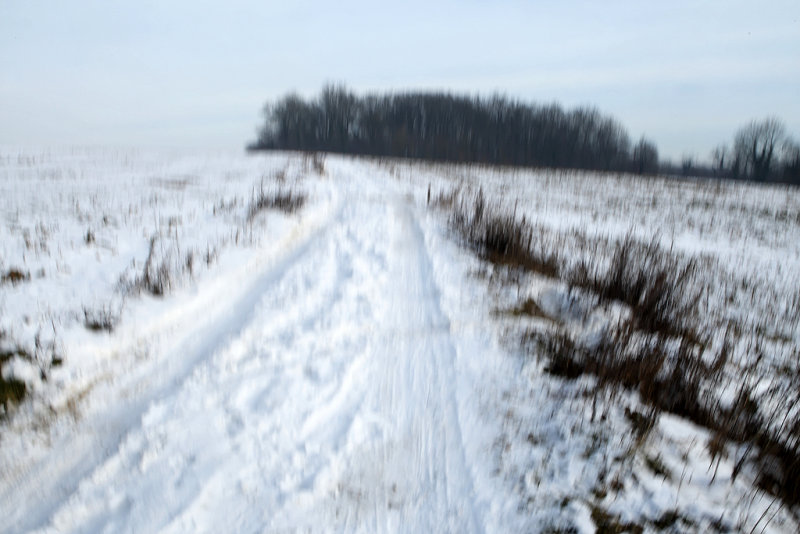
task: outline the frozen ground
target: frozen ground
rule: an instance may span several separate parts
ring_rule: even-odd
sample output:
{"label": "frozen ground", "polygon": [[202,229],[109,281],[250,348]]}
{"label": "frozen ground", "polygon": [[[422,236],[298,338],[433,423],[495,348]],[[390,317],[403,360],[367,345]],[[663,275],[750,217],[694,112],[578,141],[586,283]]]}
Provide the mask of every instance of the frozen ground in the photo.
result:
{"label": "frozen ground", "polygon": [[[783,354],[798,350],[798,326],[791,312],[800,293],[800,194],[793,190],[541,172],[492,171],[479,168],[380,163],[329,156],[323,166],[301,155],[22,149],[0,150],[1,271],[18,271],[29,278],[0,286],[3,344],[21,351],[3,364],[3,377],[24,380],[29,395],[0,422],[0,531],[5,532],[479,532],[594,531],[604,520],[656,530],[796,532],[794,515],[754,486],[746,473],[732,481],[734,454],[711,464],[705,430],[672,416],[663,416],[645,443],[635,439],[619,403],[592,407],[581,382],[566,382],[543,373],[540,361],[523,354],[507,335],[522,321],[495,313],[509,301],[508,288],[493,284],[492,268],[462,248],[447,228],[445,214],[427,207],[428,198],[458,187],[484,187],[488,196],[523,212],[552,231],[616,236],[632,229],[704,258],[719,293],[743,280],[757,290],[732,293],[720,317],[738,316],[743,329],[758,330],[768,310],[772,344]],[[263,190],[307,194],[306,204],[295,213],[251,212],[252,201]],[[571,313],[563,286],[539,280],[527,288],[556,315]],[[170,282],[164,296],[152,296],[141,284],[149,254]],[[114,324],[108,331],[87,329],[98,317]]]}

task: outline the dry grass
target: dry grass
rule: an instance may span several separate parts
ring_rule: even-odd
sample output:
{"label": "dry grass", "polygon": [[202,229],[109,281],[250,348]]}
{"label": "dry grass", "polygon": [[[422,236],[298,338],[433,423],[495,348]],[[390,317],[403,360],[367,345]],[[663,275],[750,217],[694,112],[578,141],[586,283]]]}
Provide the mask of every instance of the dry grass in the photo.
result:
{"label": "dry grass", "polygon": [[159,255],[157,247],[161,245],[159,237],[155,236],[151,236],[148,256],[145,262],[141,277],[138,281],[139,288],[144,290],[155,296],[164,296],[172,284],[172,276],[167,256],[158,260]]}
{"label": "dry grass", "polygon": [[112,332],[119,321],[119,313],[114,311],[108,306],[104,306],[99,308],[83,308],[84,320],[84,327],[94,332]]}
{"label": "dry grass", "polygon": [[596,532],[599,534],[610,534],[625,533],[640,534],[645,530],[642,526],[637,524],[624,522],[617,516],[611,514],[607,511],[596,505],[591,508],[591,517],[597,528]]}
{"label": "dry grass", "polygon": [[8,379],[0,377],[0,405],[2,405],[2,411],[0,414],[0,418],[5,417],[11,407],[21,402],[25,398],[27,391],[26,383],[13,378],[8,378]]}
{"label": "dry grass", "polygon": [[684,260],[662,248],[655,238],[649,243],[638,242],[630,234],[615,243],[610,264],[607,268],[602,268],[590,258],[584,257],[564,277],[570,286],[588,290],[604,300],[622,302],[630,307],[636,328],[647,332],[680,337],[696,343],[702,343],[696,324],[697,306],[704,292],[695,282],[697,265],[693,260]]}
{"label": "dry grass", "polygon": [[4,273],[0,279],[0,284],[4,284],[8,283],[13,285],[30,280],[30,273],[22,271],[21,269],[13,268]]}
{"label": "dry grass", "polygon": [[[632,419],[632,431],[644,437],[663,411],[681,416],[710,430],[714,436],[709,445],[712,455],[720,454],[726,442],[745,445],[734,469],[734,477],[747,467],[753,471],[758,485],[790,506],[800,505],[800,353],[794,364],[784,368],[780,380],[764,377],[757,349],[749,359],[756,360],[750,368],[737,370],[741,384],[734,403],[724,403],[720,397],[721,383],[730,384],[732,346],[727,337],[711,351],[711,328],[700,318],[699,305],[708,288],[698,275],[698,264],[658,245],[656,238],[644,243],[630,235],[599,248],[597,242],[578,244],[576,261],[570,264],[544,236],[544,232],[523,217],[509,214],[498,206],[489,206],[481,190],[470,197],[454,191],[432,198],[431,206],[449,211],[449,224],[475,253],[487,262],[559,280],[567,285],[570,291],[581,290],[601,303],[619,302],[630,312],[591,343],[575,337],[566,326],[552,320],[550,329],[528,331],[525,336],[547,360],[547,372],[571,380],[587,374],[597,378],[597,391],[635,391],[648,407],[648,416]],[[541,316],[541,308],[529,297],[508,312],[512,315]]]}
{"label": "dry grass", "polygon": [[[0,419],[5,418],[11,408],[15,405],[20,403],[25,397],[27,393],[27,386],[24,382],[12,377],[6,378],[0,372],[0,405],[3,409],[0,412]],[[31,356],[19,347],[13,344],[8,340],[5,332],[0,331],[0,365],[0,370],[5,363],[15,357],[31,360]]]}
{"label": "dry grass", "polygon": [[[520,268],[554,278],[559,275],[560,265],[558,255],[537,238],[539,234],[534,227],[523,218],[518,220],[512,215],[505,214],[496,206],[488,206],[481,189],[473,198],[462,198],[455,209],[451,212],[450,224],[476,253],[484,259],[496,264]],[[445,197],[442,202],[449,200]]]}
{"label": "dry grass", "polygon": [[248,208],[247,217],[248,221],[252,221],[259,213],[265,210],[277,210],[287,214],[291,214],[302,208],[307,200],[306,194],[292,189],[282,188],[272,191],[265,190],[263,184],[261,189],[254,193]]}
{"label": "dry grass", "polygon": [[719,408],[708,395],[709,386],[719,381],[722,369],[718,362],[725,355],[723,350],[712,363],[708,364],[701,349],[686,341],[670,342],[661,336],[644,335],[632,327],[629,321],[606,335],[597,343],[590,346],[577,342],[564,330],[554,334],[534,334],[548,360],[547,372],[570,380],[586,374],[598,377],[598,388],[623,389],[637,391],[644,402],[659,412],[664,411],[684,417],[713,429]]}
{"label": "dry grass", "polygon": [[[120,278],[117,286],[123,295],[145,292],[156,297],[163,297],[170,291],[176,282],[176,278],[184,271],[189,271],[192,267],[194,253],[190,252],[187,257],[183,258],[176,240],[154,233],[149,240],[148,255],[140,272],[130,277],[125,272]],[[97,310],[84,308],[84,326],[91,330],[105,330],[110,331],[115,325],[114,314],[109,310]]]}

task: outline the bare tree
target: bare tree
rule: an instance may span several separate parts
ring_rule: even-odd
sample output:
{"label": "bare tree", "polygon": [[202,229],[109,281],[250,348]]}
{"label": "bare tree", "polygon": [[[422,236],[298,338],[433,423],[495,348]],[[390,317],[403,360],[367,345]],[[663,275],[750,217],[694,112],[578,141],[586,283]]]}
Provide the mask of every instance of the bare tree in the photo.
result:
{"label": "bare tree", "polygon": [[780,149],[786,137],[785,128],[782,122],[773,116],[761,121],[752,121],[737,132],[734,141],[734,156],[738,161],[744,174],[757,181],[763,181],[768,178],[778,155],[776,151]]}
{"label": "bare tree", "polygon": [[690,154],[684,154],[681,159],[681,164],[682,174],[685,176],[689,176],[693,174],[696,166],[695,163],[695,158]]}
{"label": "bare tree", "polygon": [[653,174],[658,172],[658,152],[655,144],[643,137],[642,137],[634,147],[632,157],[636,172],[640,174]]}
{"label": "bare tree", "polygon": [[800,184],[800,144],[799,144],[791,139],[787,139],[784,145],[782,162],[783,170],[783,179],[787,182],[796,184]]}
{"label": "bare tree", "polygon": [[730,148],[725,144],[721,144],[713,149],[711,154],[713,170],[715,175],[722,176],[726,174],[730,171],[730,167],[732,163],[732,157]]}

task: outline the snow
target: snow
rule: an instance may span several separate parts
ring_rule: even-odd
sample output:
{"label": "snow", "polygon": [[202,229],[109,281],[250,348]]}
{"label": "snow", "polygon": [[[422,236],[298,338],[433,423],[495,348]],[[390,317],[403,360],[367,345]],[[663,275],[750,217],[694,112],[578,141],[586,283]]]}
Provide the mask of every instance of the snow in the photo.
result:
{"label": "snow", "polygon": [[[685,253],[713,255],[723,271],[781,292],[797,287],[800,259],[797,225],[781,224],[771,205],[798,214],[800,193],[731,183],[715,192],[710,185],[530,171],[523,172],[326,157],[321,176],[303,155],[8,148],[0,150],[1,269],[19,268],[31,275],[30,281],[0,286],[3,332],[33,357],[6,362],[2,376],[19,376],[30,385],[30,397],[0,425],[0,532],[524,532],[560,528],[594,532],[593,508],[598,506],[624,521],[654,520],[674,508],[688,519],[678,527],[702,532],[719,519],[730,528],[751,528],[770,507],[771,498],[756,489],[745,475],[732,480],[733,454],[712,462],[707,450],[708,431],[664,414],[647,443],[636,443],[619,404],[602,396],[594,401],[583,394],[587,380],[568,382],[549,376],[506,335],[523,320],[496,316],[511,297],[492,282],[491,269],[462,247],[447,228],[445,215],[426,206],[429,183],[435,195],[458,184],[483,187],[490,199],[515,199],[519,210],[554,233],[580,228],[604,235],[621,235],[633,227],[648,238],[657,233]],[[588,336],[612,310],[581,310],[559,284],[537,281],[528,288],[549,315],[569,321],[585,315]],[[307,204],[293,215],[269,211],[248,219],[248,203],[263,184],[307,193]],[[154,235],[174,283],[162,298],[131,290],[144,265]],[[87,310],[116,318],[113,330],[93,332],[83,326]],[[781,509],[766,526],[766,532],[796,532],[792,511]],[[671,475],[655,474],[646,463],[656,457]],[[680,207],[691,202],[703,208],[684,218]],[[798,340],[796,323],[783,322],[794,342]],[[615,476],[623,488],[602,494]],[[623,401],[638,407],[634,393]],[[746,211],[758,224],[741,220]]]}

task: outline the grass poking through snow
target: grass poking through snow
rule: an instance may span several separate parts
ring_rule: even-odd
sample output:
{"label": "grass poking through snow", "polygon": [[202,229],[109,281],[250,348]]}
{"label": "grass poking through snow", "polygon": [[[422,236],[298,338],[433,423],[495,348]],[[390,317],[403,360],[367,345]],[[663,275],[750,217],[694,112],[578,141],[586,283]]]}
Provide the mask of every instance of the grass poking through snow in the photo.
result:
{"label": "grass poking through snow", "polygon": [[[482,189],[470,195],[458,189],[434,199],[432,206],[449,211],[449,225],[478,257],[499,267],[521,271],[567,286],[569,295],[578,292],[601,306],[621,306],[627,311],[589,338],[550,316],[529,296],[502,315],[552,319],[546,327],[527,331],[528,346],[547,359],[547,372],[571,381],[587,374],[596,378],[596,390],[610,391],[612,400],[623,392],[635,391],[647,408],[647,416],[632,412],[632,431],[642,440],[664,412],[678,415],[710,430],[714,437],[708,448],[713,458],[722,452],[726,443],[735,444],[740,452],[734,467],[733,479],[748,468],[759,486],[792,507],[800,502],[800,363],[784,367],[789,376],[777,381],[761,375],[759,365],[739,370],[739,383],[733,402],[725,400],[721,390],[731,387],[731,345],[727,335],[712,348],[715,328],[702,319],[699,304],[708,290],[699,274],[698,263],[660,245],[657,236],[644,243],[630,234],[618,240],[591,240],[583,236],[569,258],[542,229],[516,213],[487,201]],[[596,508],[591,515],[600,530],[616,531],[630,528]],[[754,360],[760,360],[757,340]]]}
{"label": "grass poking through snow", "polygon": [[554,278],[558,276],[560,271],[560,263],[558,255],[538,239],[539,235],[534,227],[527,222],[524,217],[518,221],[515,216],[506,214],[486,202],[482,189],[472,198],[462,197],[450,216],[450,223],[473,250],[486,260],[501,265],[521,268]]}

